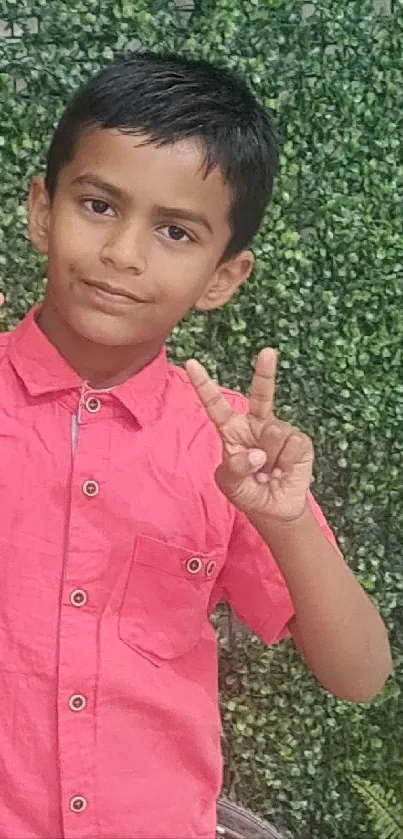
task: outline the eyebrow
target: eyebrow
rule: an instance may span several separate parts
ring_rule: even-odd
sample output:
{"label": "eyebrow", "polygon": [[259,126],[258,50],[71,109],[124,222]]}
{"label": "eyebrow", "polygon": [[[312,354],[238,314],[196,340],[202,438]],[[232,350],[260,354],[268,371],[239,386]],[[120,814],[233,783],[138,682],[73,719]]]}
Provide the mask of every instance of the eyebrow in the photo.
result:
{"label": "eyebrow", "polygon": [[[132,195],[126,190],[116,186],[94,175],[88,174],[84,174],[73,178],[72,185],[88,185],[101,190],[118,200],[124,201],[128,203],[132,202]],[[207,217],[203,214],[183,208],[177,207],[154,206],[154,213],[169,218],[193,222],[202,226],[211,234],[213,234],[213,230]]]}
{"label": "eyebrow", "polygon": [[75,185],[88,185],[108,193],[112,196],[118,199],[122,199],[129,201],[131,197],[129,192],[114,185],[96,176],[89,174],[83,174],[73,179],[72,184]]}

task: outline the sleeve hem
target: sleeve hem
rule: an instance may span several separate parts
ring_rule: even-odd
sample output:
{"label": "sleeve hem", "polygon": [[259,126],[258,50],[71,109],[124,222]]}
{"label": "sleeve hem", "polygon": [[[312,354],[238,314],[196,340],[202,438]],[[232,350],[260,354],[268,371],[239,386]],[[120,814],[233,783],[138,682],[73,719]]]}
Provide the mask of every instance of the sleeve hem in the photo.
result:
{"label": "sleeve hem", "polygon": [[265,620],[255,631],[255,633],[264,644],[273,645],[291,636],[288,626],[289,622],[295,614],[294,608],[291,602],[289,602],[283,613],[282,619],[279,623],[278,615],[274,615]]}

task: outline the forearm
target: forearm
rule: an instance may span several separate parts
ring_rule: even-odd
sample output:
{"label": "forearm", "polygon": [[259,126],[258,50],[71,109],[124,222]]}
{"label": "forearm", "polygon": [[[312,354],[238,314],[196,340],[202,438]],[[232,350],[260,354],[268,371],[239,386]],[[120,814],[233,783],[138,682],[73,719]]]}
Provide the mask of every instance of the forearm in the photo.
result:
{"label": "forearm", "polygon": [[263,517],[253,523],[273,554],[288,586],[295,609],[295,615],[290,624],[292,635],[307,665],[324,688],[338,697],[355,701],[367,701],[380,690],[391,671],[391,658],[386,629],[380,616],[339,553],[324,536],[310,509],[306,508],[302,517],[295,523],[275,523]]}

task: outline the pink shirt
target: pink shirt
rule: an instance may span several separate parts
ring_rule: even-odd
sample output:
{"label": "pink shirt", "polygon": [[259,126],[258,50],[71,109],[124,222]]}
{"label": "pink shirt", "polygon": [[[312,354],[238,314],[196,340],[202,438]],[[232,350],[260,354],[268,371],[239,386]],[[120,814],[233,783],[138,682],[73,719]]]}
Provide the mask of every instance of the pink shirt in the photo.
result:
{"label": "pink shirt", "polygon": [[[283,636],[293,611],[288,591],[268,549],[244,517],[232,508],[214,484],[214,471],[220,460],[220,442],[182,369],[168,364],[164,350],[146,369],[111,391],[91,392],[39,331],[32,310],[15,331],[0,336],[0,703],[0,837],[16,839],[214,839],[215,803],[221,784],[220,721],[217,698],[217,664],[215,635],[208,616],[220,598],[228,601],[241,620],[264,641],[271,644]],[[244,397],[225,391],[235,407],[245,411]],[[313,499],[317,517],[329,538],[333,537]]]}

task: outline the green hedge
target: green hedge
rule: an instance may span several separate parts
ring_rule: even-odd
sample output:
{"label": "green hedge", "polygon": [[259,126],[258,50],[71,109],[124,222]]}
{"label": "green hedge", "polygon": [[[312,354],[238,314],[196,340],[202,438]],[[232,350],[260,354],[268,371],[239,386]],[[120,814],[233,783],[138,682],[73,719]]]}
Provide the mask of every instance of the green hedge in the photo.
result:
{"label": "green hedge", "polygon": [[386,618],[395,650],[396,680],[372,707],[351,706],[326,696],[312,681],[287,643],[272,651],[236,630],[221,639],[221,680],[227,791],[286,828],[297,839],[353,839],[372,835],[367,816],[349,780],[354,774],[396,789],[398,798],[403,798],[403,702],[399,689],[403,676],[402,452],[403,388],[403,161],[402,156],[403,0],[395,0],[392,13],[378,0],[376,13],[368,0],[322,0],[306,5],[297,0],[199,0],[192,11],[165,0],[0,0],[1,181],[0,186],[0,290],[6,292],[8,307],[0,316],[2,329],[14,324],[41,292],[41,270],[30,252],[24,235],[26,180],[42,166],[50,132],[68,94],[90,73],[128,45],[172,49],[218,61],[245,74],[267,106],[277,114],[284,141],[282,164],[274,201],[254,245],[259,262],[251,282],[225,310],[208,316],[189,317],[173,336],[170,350],[178,361],[196,353],[223,383],[244,390],[249,382],[251,357],[266,342],[280,349],[278,409],[281,415],[312,434],[316,451],[316,492],[348,559]]}

